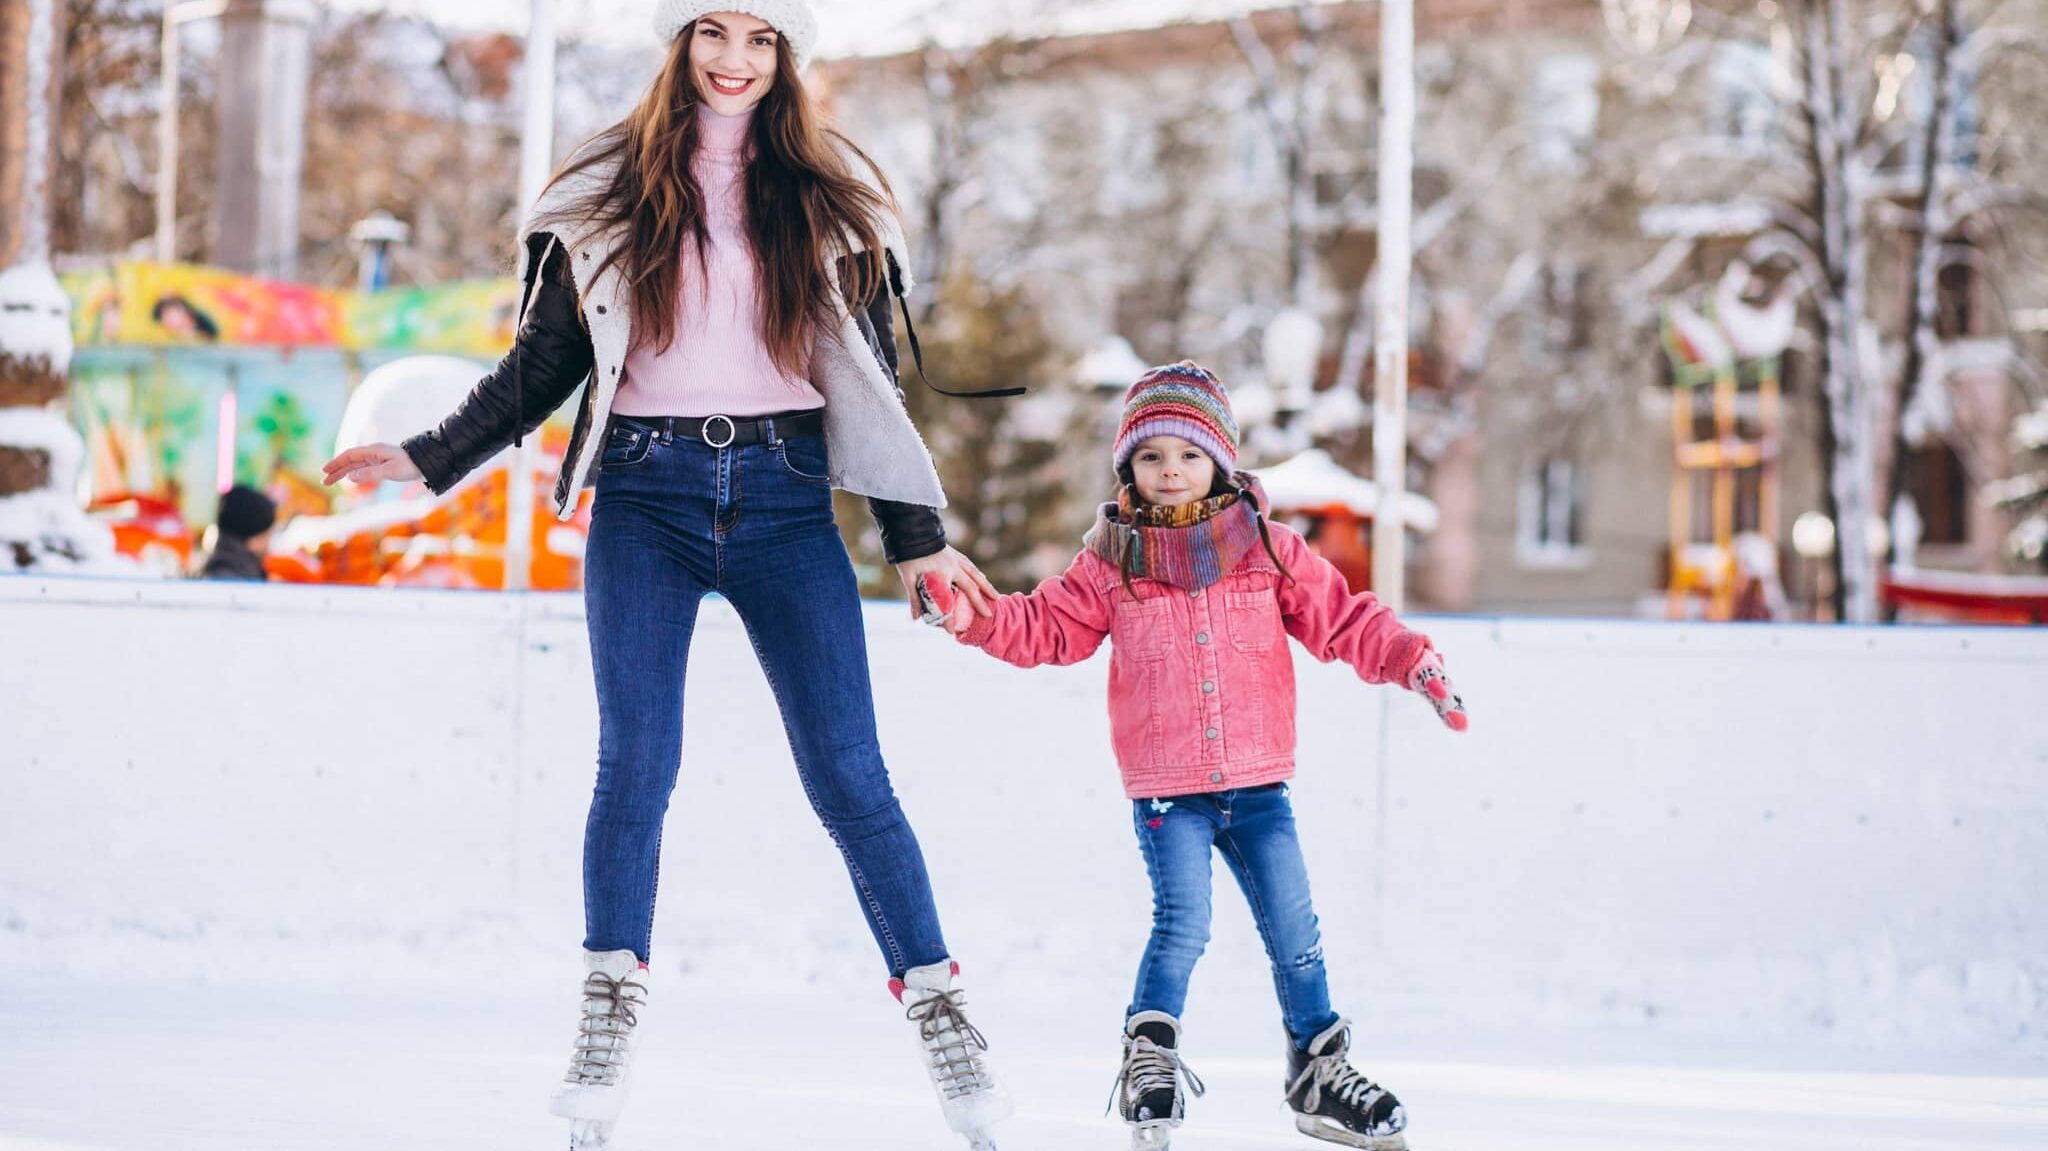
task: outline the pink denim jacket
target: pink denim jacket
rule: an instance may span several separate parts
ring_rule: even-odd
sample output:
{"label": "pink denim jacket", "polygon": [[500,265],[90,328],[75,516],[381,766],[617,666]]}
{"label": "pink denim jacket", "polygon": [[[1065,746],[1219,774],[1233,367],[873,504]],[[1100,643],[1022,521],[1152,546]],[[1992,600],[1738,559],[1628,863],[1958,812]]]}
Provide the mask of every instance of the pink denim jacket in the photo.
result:
{"label": "pink denim jacket", "polygon": [[1113,565],[1088,550],[1080,553],[1065,573],[1027,593],[1001,596],[992,619],[978,616],[960,639],[1019,667],[1082,662],[1112,638],[1108,701],[1114,746],[1127,795],[1133,800],[1250,787],[1287,780],[1294,775],[1296,689],[1288,634],[1321,661],[1344,660],[1368,683],[1407,684],[1410,672],[1430,648],[1428,638],[1407,629],[1370,593],[1351,594],[1337,568],[1312,552],[1298,533],[1278,523],[1269,526],[1275,550],[1294,579],[1284,580],[1262,548],[1251,551],[1219,584],[1191,593],[1152,579],[1134,580],[1135,601]]}

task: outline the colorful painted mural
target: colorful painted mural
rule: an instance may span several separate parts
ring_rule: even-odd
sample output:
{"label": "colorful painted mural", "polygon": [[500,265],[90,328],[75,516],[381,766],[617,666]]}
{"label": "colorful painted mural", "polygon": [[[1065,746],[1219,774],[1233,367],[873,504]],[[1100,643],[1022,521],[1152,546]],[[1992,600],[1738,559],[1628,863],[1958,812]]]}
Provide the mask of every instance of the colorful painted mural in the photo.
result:
{"label": "colorful painted mural", "polygon": [[[351,395],[367,375],[390,361],[428,352],[473,360],[477,376],[512,344],[519,297],[514,280],[487,280],[361,293],[257,279],[206,267],[135,262],[73,272],[61,278],[71,299],[76,356],[73,363],[72,416],[88,446],[88,493],[129,542],[166,560],[191,554],[190,537],[213,518],[218,492],[236,482],[264,489],[280,502],[280,521],[348,516],[406,496],[395,492],[340,492],[320,485],[320,465],[332,452]],[[403,533],[460,536],[486,519],[464,504],[442,513],[451,531]],[[550,550],[539,546],[536,573],[551,587],[579,578],[575,570],[541,572]],[[364,572],[324,569],[305,578],[364,580]],[[488,534],[502,546],[502,522]]]}

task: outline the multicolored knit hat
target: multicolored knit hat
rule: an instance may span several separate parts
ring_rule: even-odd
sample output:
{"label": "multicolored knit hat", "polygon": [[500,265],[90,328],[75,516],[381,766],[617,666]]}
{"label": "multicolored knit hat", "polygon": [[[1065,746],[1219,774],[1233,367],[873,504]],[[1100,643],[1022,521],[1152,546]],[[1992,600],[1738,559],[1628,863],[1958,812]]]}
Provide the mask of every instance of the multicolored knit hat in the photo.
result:
{"label": "multicolored knit hat", "polygon": [[1124,413],[1113,451],[1113,469],[1121,472],[1143,441],[1154,436],[1173,435],[1189,441],[1210,455],[1224,475],[1235,473],[1240,430],[1222,382],[1212,373],[1193,361],[1187,360],[1149,370],[1126,393]]}

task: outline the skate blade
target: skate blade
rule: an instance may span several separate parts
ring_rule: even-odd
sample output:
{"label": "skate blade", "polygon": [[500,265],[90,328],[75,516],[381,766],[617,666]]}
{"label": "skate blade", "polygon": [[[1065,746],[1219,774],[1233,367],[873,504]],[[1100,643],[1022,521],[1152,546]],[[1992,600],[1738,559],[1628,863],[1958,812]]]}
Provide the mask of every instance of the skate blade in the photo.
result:
{"label": "skate blade", "polygon": [[997,1145],[993,1135],[987,1132],[979,1131],[969,1131],[961,1133],[967,1138],[971,1151],[997,1151]]}
{"label": "skate blade", "polygon": [[571,1123],[569,1151],[610,1151],[613,1124],[607,1121],[591,1120],[576,1120]]}
{"label": "skate blade", "polygon": [[1360,1134],[1322,1116],[1296,1115],[1296,1126],[1300,1132],[1318,1140],[1370,1151],[1409,1151],[1404,1134],[1373,1136]]}
{"label": "skate blade", "polygon": [[1131,1151],[1168,1151],[1176,1124],[1170,1120],[1156,1120],[1133,1125],[1131,1132]]}

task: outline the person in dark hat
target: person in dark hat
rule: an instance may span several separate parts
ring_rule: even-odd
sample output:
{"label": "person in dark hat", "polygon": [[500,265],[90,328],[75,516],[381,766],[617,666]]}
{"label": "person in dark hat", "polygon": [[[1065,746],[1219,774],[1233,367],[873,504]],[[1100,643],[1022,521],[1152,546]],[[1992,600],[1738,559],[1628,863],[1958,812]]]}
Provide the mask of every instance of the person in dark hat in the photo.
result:
{"label": "person in dark hat", "polygon": [[236,485],[222,495],[215,526],[216,540],[199,574],[200,579],[262,582],[268,579],[264,559],[277,516],[277,504],[270,498],[254,488]]}

